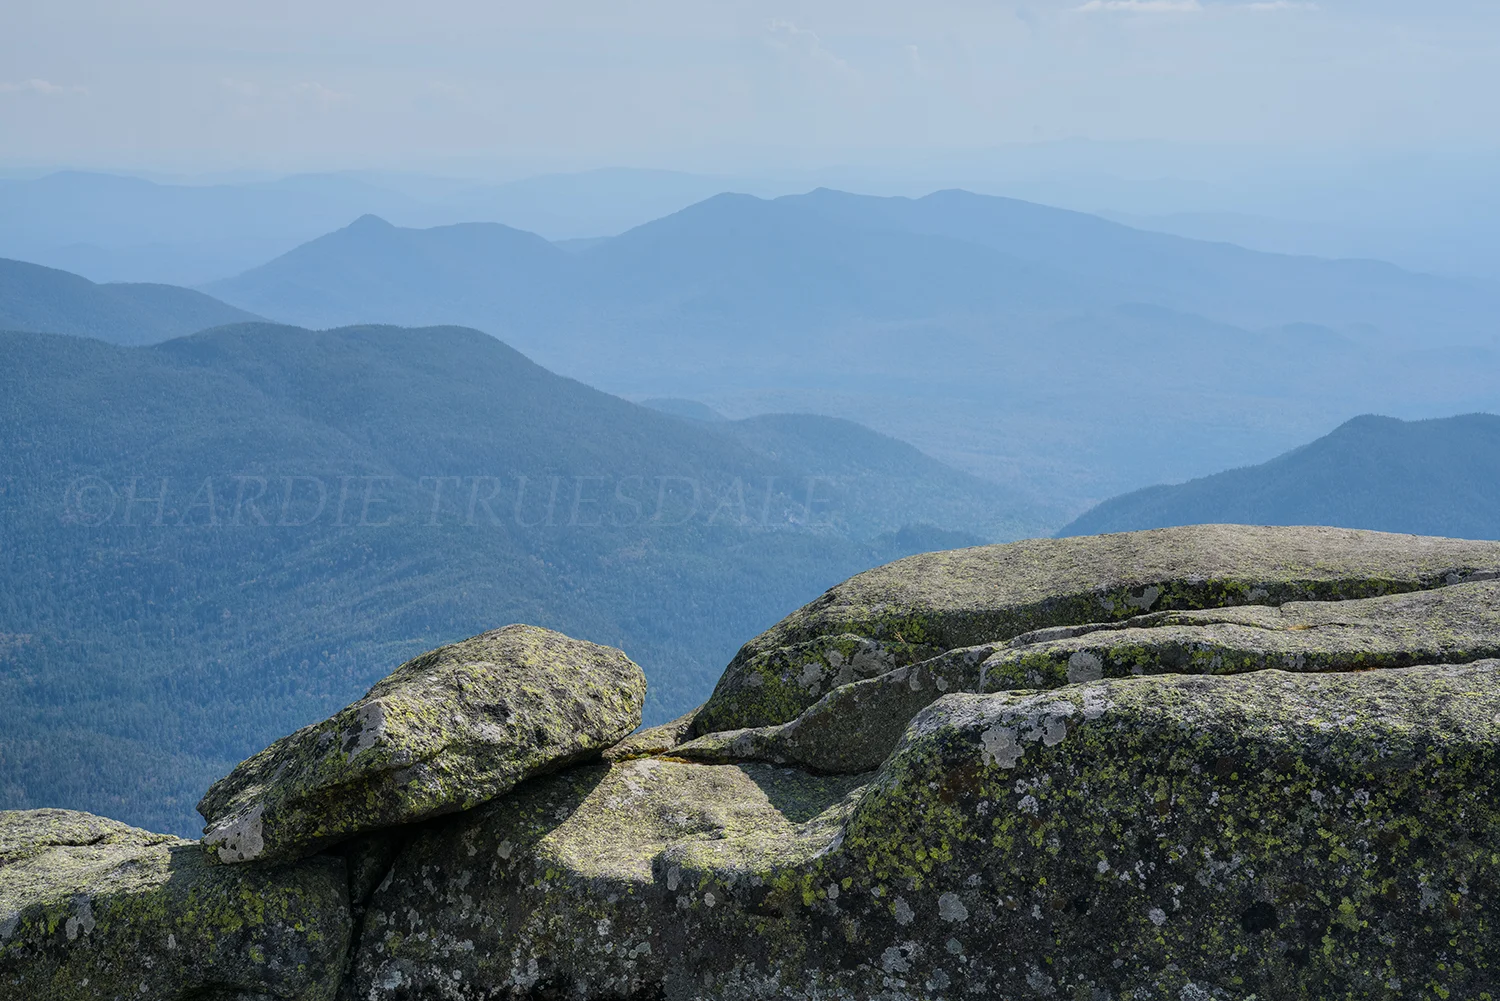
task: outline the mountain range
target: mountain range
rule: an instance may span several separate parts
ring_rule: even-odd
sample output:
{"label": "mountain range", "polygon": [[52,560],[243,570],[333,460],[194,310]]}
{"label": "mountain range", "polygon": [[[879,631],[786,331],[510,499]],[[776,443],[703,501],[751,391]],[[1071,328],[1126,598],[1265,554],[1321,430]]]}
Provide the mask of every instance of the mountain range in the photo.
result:
{"label": "mountain range", "polygon": [[514,164],[493,180],[373,169],[284,176],[140,177],[76,170],[0,179],[0,254],[80,273],[96,281],[166,282],[191,286],[235,274],[370,212],[403,226],[426,227],[473,221],[499,222],[561,241],[612,236],[728,190],[771,197],[825,187],[883,195],[915,195],[952,187],[1092,212],[1146,229],[1277,253],[1387,260],[1412,270],[1500,279],[1500,205],[1494,196],[1495,151],[1428,146],[1416,160],[1324,146],[1273,150],[1171,143],[1113,143],[1075,140],[1006,145],[917,163],[723,173],[617,167],[521,177]]}
{"label": "mountain range", "polygon": [[1490,318],[1500,312],[1500,295],[1484,284],[1411,273],[1377,262],[1288,257],[1136,230],[1087,215],[953,190],[917,199],[864,197],[822,190],[770,200],[726,193],[611,238],[568,249],[493,223],[412,231],[368,217],[205,291],[255,313],[313,326],[360,322],[461,323],[495,333],[549,367],[627,397],[693,397],[726,414],[800,410],[842,416],[914,444],[948,464],[1053,500],[1076,514],[1108,496],[1155,481],[1179,480],[1269,458],[1353,413],[1375,410],[1420,417],[1438,408],[1493,409],[1500,405],[1500,364]]}
{"label": "mountain range", "polygon": [[1148,487],[1101,503],[1065,527],[1060,535],[1082,535],[1204,523],[1240,523],[1264,525],[1330,525],[1404,533],[1478,539],[1500,539],[1500,415],[1470,414],[1457,417],[1407,422],[1386,417],[1364,416],[1349,421],[1327,435],[1263,464],[1227,471],[1181,484]]}
{"label": "mountain range", "polygon": [[[1405,418],[1500,407],[1500,357],[1489,318],[1500,312],[1495,291],[1484,284],[1406,272],[1377,262],[1289,257],[1137,230],[1084,214],[951,190],[916,199],[866,197],[821,190],[779,199],[721,194],[613,237],[559,245],[522,230],[487,222],[411,230],[368,215],[204,291],[246,312],[315,328],[374,322],[469,325],[500,337],[550,369],[629,398],[693,398],[726,415],[801,411],[845,418],[912,444],[936,459],[1077,515],[1102,499],[1154,482],[1179,481],[1269,459],[1356,413],[1376,410]],[[110,334],[110,324],[67,325],[22,318],[10,326]],[[313,193],[332,181],[303,178],[280,187]],[[143,339],[128,319],[115,326],[131,340]],[[456,191],[420,191],[423,198],[459,197]],[[40,282],[43,303],[57,297]],[[102,286],[118,299],[126,286]]]}
{"label": "mountain range", "polygon": [[1420,423],[1368,417],[1272,460],[1348,414],[1377,408],[1399,415],[1500,406],[1491,288],[1368,262],[1285,257],[1141,231],[1077,213],[960,192],[880,200],[824,190],[781,199],[723,193],[615,236],[559,245],[522,229],[481,221],[414,230],[369,215],[205,288],[99,283],[37,265],[0,261],[0,326],[35,332],[0,334],[0,510],[7,544],[0,553],[0,691],[15,721],[0,738],[0,808],[49,802],[94,809],[158,829],[189,831],[192,793],[265,740],[344,704],[410,653],[513,620],[625,647],[652,675],[652,721],[699,702],[737,642],[851,573],[909,552],[1046,533],[1112,493],[1244,465],[1208,478],[1117,497],[1076,518],[1066,534],[1207,521],[1303,522],[1495,538],[1496,417]]}
{"label": "mountain range", "polygon": [[230,306],[200,292],[169,285],[137,283],[96,284],[74,274],[19,261],[0,259],[0,329],[48,332],[94,337],[118,344],[150,344],[216,326],[260,319],[251,313]]}
{"label": "mountain range", "polygon": [[369,212],[411,226],[432,226],[471,221],[503,222],[559,240],[613,235],[728,189],[767,191],[766,184],[672,171],[613,168],[565,174],[549,174],[501,183],[376,172],[295,175],[280,178],[187,183],[75,170],[59,171],[33,178],[0,179],[0,255],[25,259],[85,275],[97,281],[168,282],[192,286],[241,272]]}
{"label": "mountain range", "polygon": [[269,738],[329,713],[417,651],[518,620],[623,647],[652,677],[649,720],[669,719],[701,701],[740,642],[851,573],[910,552],[1034,534],[1058,516],[996,486],[944,467],[902,443],[832,418],[792,416],[705,423],[640,407],[544,370],[496,339],[469,329],[371,327],[318,331],[244,323],[136,349],[54,334],[0,333],[0,516],[6,543],[0,550],[0,692],[8,717],[0,736],[0,809],[57,804],[112,813],[155,829],[190,831],[196,793]]}
{"label": "mountain range", "polygon": [[386,311],[456,320],[461,313],[478,326],[511,326],[533,312],[549,318],[582,301],[603,312],[627,308],[655,317],[672,308],[700,318],[789,321],[803,326],[848,319],[886,321],[988,312],[1146,303],[1248,327],[1308,322],[1342,328],[1375,327],[1398,339],[1420,328],[1429,339],[1486,337],[1500,294],[1481,284],[1411,273],[1381,262],[1291,257],[1139,230],[1081,213],[961,191],[942,191],[919,199],[869,197],[821,190],[768,200],[742,195],[719,195],[574,253],[561,253],[545,241],[497,224],[460,225],[422,231],[401,229],[369,216],[241,275],[211,284],[204,289],[234,304],[304,323],[359,322]]}

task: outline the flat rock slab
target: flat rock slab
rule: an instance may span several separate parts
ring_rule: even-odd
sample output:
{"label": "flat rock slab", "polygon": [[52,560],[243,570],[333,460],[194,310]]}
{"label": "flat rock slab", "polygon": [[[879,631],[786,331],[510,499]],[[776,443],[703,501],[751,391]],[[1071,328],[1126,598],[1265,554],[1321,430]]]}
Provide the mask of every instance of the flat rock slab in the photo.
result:
{"label": "flat rock slab", "polygon": [[1144,615],[1121,624],[1049,631],[1022,637],[982,662],[979,690],[1049,688],[1106,677],[1164,673],[1227,674],[1274,668],[1303,672],[1338,672],[1409,666],[1422,663],[1460,663],[1500,656],[1500,580],[1451,586],[1432,591],[1339,602],[1295,602],[1277,608],[1246,607]]}
{"label": "flat rock slab", "polygon": [[57,1001],[114,1001],[119,998],[148,998],[154,1001],[199,1001],[204,998],[254,998],[332,1001],[339,983],[352,926],[343,863],[333,858],[312,859],[292,866],[230,868],[211,865],[196,842],[150,833],[87,814],[57,809],[0,813],[0,998]]}
{"label": "flat rock slab", "polygon": [[197,808],[207,821],[203,843],[220,863],[289,860],[360,833],[468,809],[504,793],[523,780],[604,751],[639,727],[646,684],[642,671],[619,650],[577,640],[537,627],[511,626],[432,651],[408,662],[339,714],[278,741],[245,762],[209,790]]}
{"label": "flat rock slab", "polygon": [[1080,538],[1046,539],[915,556],[855,576],[746,644],[733,659],[694,725],[697,734],[787,723],[836,687],[877,676],[952,649],[1005,640],[1040,628],[1121,620],[1152,611],[1282,603],[1299,600],[1333,601],[1421,590],[1500,575],[1500,544],[1327,528],[1271,528],[1212,525]]}
{"label": "flat rock slab", "polygon": [[711,733],[670,750],[674,756],[706,763],[762,761],[833,773],[852,773],[876,769],[896,746],[912,717],[944,694],[1052,688],[1109,677],[1167,674],[1233,674],[1273,668],[1299,672],[1338,672],[1409,666],[1424,663],[1461,663],[1500,656],[1500,581],[1485,581],[1367,599],[1150,613],[1121,622],[1050,628],[1026,634],[1005,642],[949,651],[930,660],[835,689],[788,724]]}
{"label": "flat rock slab", "polygon": [[1500,877],[1500,668],[1492,662],[1320,675],[1267,670],[1240,675],[1105,679],[1042,692],[946,696],[922,712],[877,774],[823,778],[766,765],[711,766],[648,758],[541,779],[496,804],[424,834],[404,850],[372,903],[353,966],[353,995],[367,1000],[662,996],[668,1001],[776,999],[1121,999],[1373,998],[1483,998],[1500,975],[1500,942],[1494,934]]}

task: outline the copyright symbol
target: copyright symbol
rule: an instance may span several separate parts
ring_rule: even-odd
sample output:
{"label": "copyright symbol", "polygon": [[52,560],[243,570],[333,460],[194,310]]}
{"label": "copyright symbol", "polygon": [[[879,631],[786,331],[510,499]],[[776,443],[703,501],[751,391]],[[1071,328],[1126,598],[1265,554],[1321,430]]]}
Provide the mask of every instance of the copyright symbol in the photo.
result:
{"label": "copyright symbol", "polygon": [[115,490],[106,480],[97,476],[85,476],[74,479],[68,486],[64,496],[63,521],[67,523],[93,527],[105,524],[112,517],[117,501]]}

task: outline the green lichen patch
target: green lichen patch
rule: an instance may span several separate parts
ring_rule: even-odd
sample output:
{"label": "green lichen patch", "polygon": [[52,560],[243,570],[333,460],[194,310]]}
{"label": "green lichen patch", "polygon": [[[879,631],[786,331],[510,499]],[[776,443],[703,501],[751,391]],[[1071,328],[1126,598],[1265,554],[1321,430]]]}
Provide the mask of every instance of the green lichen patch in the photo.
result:
{"label": "green lichen patch", "polygon": [[838,685],[860,680],[822,653],[825,646],[841,649],[860,643],[864,660],[890,669],[925,660],[942,651],[1004,640],[1041,628],[1127,619],[1150,611],[1282,604],[1291,600],[1336,601],[1429,589],[1500,574],[1500,544],[1327,528],[1269,528],[1219,525],[1068,539],[1046,539],[916,556],[853,577],[746,644],[733,659],[695,724],[696,734],[788,723]]}
{"label": "green lichen patch", "polygon": [[509,790],[524,778],[572,763],[615,744],[639,725],[645,690],[644,673],[618,650],[576,640],[536,627],[510,626],[417,657],[373,687],[366,696],[329,719],[303,729],[250,758],[208,791],[198,808],[208,822],[203,843],[217,862],[292,860],[355,834],[471,808]]}
{"label": "green lichen patch", "polygon": [[0,814],[0,833],[7,854],[0,866],[0,997],[60,1001],[111,1001],[124,997],[182,1001],[221,996],[331,1001],[339,984],[350,934],[350,916],[343,864],[335,859],[311,859],[295,865],[233,868],[210,865],[197,843],[141,831],[85,814],[48,810]]}

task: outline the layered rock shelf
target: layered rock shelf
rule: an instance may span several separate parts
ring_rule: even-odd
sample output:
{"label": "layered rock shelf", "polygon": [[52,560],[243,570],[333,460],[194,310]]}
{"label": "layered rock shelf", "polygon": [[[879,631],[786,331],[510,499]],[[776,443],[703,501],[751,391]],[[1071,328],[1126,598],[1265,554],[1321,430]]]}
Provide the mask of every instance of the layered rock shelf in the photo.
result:
{"label": "layered rock shelf", "polygon": [[645,679],[622,652],[518,625],[440,649],[404,665],[357,703],[250,758],[203,797],[206,837],[195,843],[60,809],[0,814],[0,999],[416,1001],[665,999],[1231,1001],[1500,998],[1500,545],[1331,529],[1209,526],[1034,542],[917,556],[852,578],[745,645],[699,711],[638,733]]}

